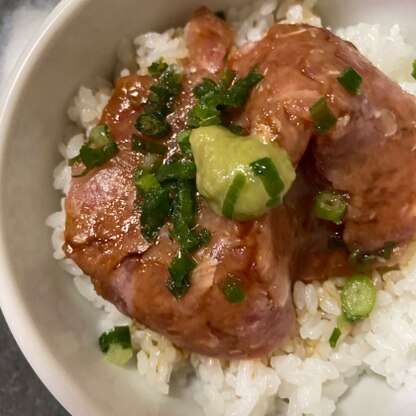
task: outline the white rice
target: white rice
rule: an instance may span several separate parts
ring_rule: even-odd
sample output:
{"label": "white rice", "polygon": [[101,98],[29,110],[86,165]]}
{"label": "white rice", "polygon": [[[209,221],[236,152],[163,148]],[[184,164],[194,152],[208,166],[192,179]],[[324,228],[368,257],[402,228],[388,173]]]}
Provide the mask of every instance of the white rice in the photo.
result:
{"label": "white rice", "polygon": [[[163,336],[140,326],[118,312],[114,306],[97,296],[90,281],[73,262],[65,258],[62,248],[65,214],[63,210],[50,215],[46,223],[54,229],[52,236],[55,257],[74,278],[74,282],[81,295],[103,311],[100,331],[122,324],[131,325],[133,346],[137,354],[137,365],[139,376],[143,377],[162,394],[168,394],[173,377],[184,386],[191,367],[200,389],[195,398],[207,415],[246,416],[273,414],[286,414],[290,416],[310,415],[323,416],[332,414],[339,399],[364,371],[382,375],[393,389],[404,387],[416,389],[416,256],[416,242],[412,243],[402,261],[400,269],[382,274],[373,272],[373,281],[378,289],[376,305],[370,317],[354,325],[345,324],[336,348],[332,350],[328,341],[341,313],[340,292],[345,281],[343,277],[332,278],[324,282],[296,282],[292,293],[297,315],[297,334],[271,356],[249,361],[225,361],[188,353],[177,348]],[[416,48],[405,41],[401,35],[399,26],[395,25],[386,33],[379,26],[361,23],[357,25],[336,30],[338,35],[352,42],[383,71],[410,92],[416,93],[416,84],[409,74],[411,62],[416,53]],[[290,1],[260,0],[241,8],[229,10],[228,19],[238,28],[237,37],[238,44],[260,39],[269,26],[279,21],[302,22],[320,26],[321,20],[312,13],[313,0],[300,5]],[[151,33],[138,36],[133,42],[123,41],[118,51],[120,74],[127,75],[134,72],[143,73],[148,65],[162,56],[170,63],[178,63],[187,56],[183,29],[171,29],[161,34]],[[112,93],[111,86],[107,81],[98,80],[95,89],[81,87],[68,112],[69,118],[76,126],[69,129],[66,143],[59,146],[65,160],[75,156],[89,132],[98,122],[102,111]],[[54,171],[54,187],[67,194],[72,173],[64,160]]]}

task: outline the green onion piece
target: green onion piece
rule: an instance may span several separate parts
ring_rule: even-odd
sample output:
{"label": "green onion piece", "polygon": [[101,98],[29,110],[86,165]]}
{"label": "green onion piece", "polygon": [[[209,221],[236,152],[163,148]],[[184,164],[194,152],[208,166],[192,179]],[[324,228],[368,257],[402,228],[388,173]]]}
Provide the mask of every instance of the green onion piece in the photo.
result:
{"label": "green onion piece", "polygon": [[187,126],[193,128],[210,126],[211,125],[221,125],[221,112],[217,109],[215,105],[208,105],[201,103],[197,103],[191,110],[188,115]]}
{"label": "green onion piece", "polygon": [[341,224],[345,214],[346,208],[346,202],[343,196],[335,192],[331,191],[321,191],[317,196],[315,200],[313,209],[316,216],[321,219],[333,222],[336,224]]}
{"label": "green onion piece", "polygon": [[416,59],[414,59],[412,63],[412,70],[411,75],[415,80],[416,78]]}
{"label": "green onion piece", "polygon": [[246,183],[246,176],[241,173],[237,173],[234,177],[233,181],[226,195],[222,208],[222,214],[228,218],[232,219],[234,211],[235,205],[236,204],[240,194],[244,187]]}
{"label": "green onion piece", "polygon": [[156,178],[154,174],[146,173],[135,180],[135,184],[138,189],[143,192],[147,192],[156,187],[160,187],[160,183],[159,182]]}
{"label": "green onion piece", "polygon": [[167,153],[168,149],[169,148],[165,145],[147,140],[141,138],[134,134],[133,133],[132,140],[132,150],[138,152],[145,154],[149,153],[162,155]]}
{"label": "green onion piece", "polygon": [[329,345],[330,343],[331,348],[335,348],[337,344],[341,334],[341,331],[337,326],[333,331],[331,335],[329,341]]}
{"label": "green onion piece", "polygon": [[198,241],[194,234],[190,229],[188,225],[185,223],[181,217],[173,217],[173,236],[178,242],[183,252],[188,252],[192,251],[198,247]]}
{"label": "green onion piece", "polygon": [[199,249],[199,248],[203,247],[208,244],[208,242],[212,239],[212,235],[209,230],[208,230],[204,228],[204,229],[199,230],[194,232],[194,236],[196,237],[198,244],[196,248],[195,246],[195,249]]}
{"label": "green onion piece", "polygon": [[242,284],[241,280],[237,277],[231,274],[227,274],[225,278],[222,286],[222,290],[228,302],[232,304],[241,303],[246,298],[242,289]]}
{"label": "green onion piece", "polygon": [[196,193],[196,187],[194,181],[178,181],[177,188],[177,194],[174,202],[173,217],[178,216],[182,218],[185,224],[192,228],[195,225],[197,212]]}
{"label": "green onion piece", "polygon": [[341,296],[342,311],[347,320],[350,322],[367,318],[375,305],[376,295],[376,289],[371,279],[364,275],[356,275],[348,279],[348,280],[342,291]]}
{"label": "green onion piece", "polygon": [[255,175],[260,178],[266,191],[273,200],[272,202],[273,206],[280,202],[279,194],[284,190],[285,186],[275,165],[271,158],[267,157],[265,158],[259,159],[249,164]]}
{"label": "green onion piece", "polygon": [[310,107],[309,111],[311,115],[313,123],[316,129],[322,134],[326,134],[336,123],[337,119],[330,109],[329,109],[327,101],[325,97],[321,97],[314,105]]}
{"label": "green onion piece", "polygon": [[161,188],[152,187],[148,192],[146,192],[143,198],[142,210],[140,218],[142,236],[149,242],[154,242],[158,236],[160,228],[163,226],[170,210],[171,202],[168,191]]}
{"label": "green onion piece", "polygon": [[191,147],[190,140],[191,130],[186,130],[181,132],[177,135],[177,139],[182,155],[186,157],[193,158],[192,148]]}
{"label": "green onion piece", "polygon": [[362,82],[362,77],[351,67],[346,67],[342,73],[337,79],[342,86],[348,91],[352,94],[355,95],[359,93],[361,84]]}
{"label": "green onion piece", "polygon": [[154,62],[147,68],[150,75],[154,77],[159,77],[161,76],[163,72],[167,70],[168,66],[163,60],[162,58],[155,62]]}
{"label": "green onion piece", "polygon": [[207,78],[204,78],[202,82],[199,84],[193,89],[193,93],[196,98],[200,100],[204,100],[206,102],[210,98],[216,96],[219,92],[219,88],[215,81],[211,79]]}
{"label": "green onion piece", "polygon": [[249,94],[252,88],[258,84],[264,77],[263,75],[251,70],[245,78],[241,78],[234,82],[234,83],[226,93],[224,102],[221,104],[236,108],[240,108],[244,106],[247,100]]}
{"label": "green onion piece", "polygon": [[110,363],[117,366],[121,367],[125,366],[128,362],[133,356],[133,352],[132,348],[123,348],[119,345],[111,345],[108,351],[105,355],[105,359]]}
{"label": "green onion piece", "polygon": [[190,286],[190,282],[189,278],[192,271],[196,266],[195,260],[187,254],[181,251],[179,251],[175,256],[172,261],[168,268],[170,276],[166,284],[167,287],[176,298],[179,299],[184,295]]}
{"label": "green onion piece", "polygon": [[108,144],[110,141],[110,134],[108,125],[98,125],[92,129],[89,136],[89,142],[94,144],[97,148],[101,148]]}
{"label": "green onion piece", "polygon": [[131,348],[131,339],[130,330],[128,326],[117,326],[104,333],[100,336],[98,341],[100,349],[103,353],[107,353],[111,345],[118,345],[123,348]]}
{"label": "green onion piece", "polygon": [[161,182],[174,179],[179,180],[187,180],[195,178],[196,172],[196,164],[192,161],[188,161],[184,160],[182,161],[174,161],[164,165],[160,167],[157,173],[157,179]]}
{"label": "green onion piece", "polygon": [[85,168],[81,173],[77,175],[72,176],[77,177],[83,176],[90,172],[93,168],[98,167],[103,165],[115,156],[118,152],[118,148],[115,142],[111,140],[108,144],[101,148],[92,148],[87,145],[83,145],[80,150],[80,154],[76,159],[84,164]]}
{"label": "green onion piece", "polygon": [[166,136],[170,131],[170,126],[165,118],[161,114],[154,112],[156,113],[143,113],[138,117],[135,125],[136,129],[145,135],[160,138]]}
{"label": "green onion piece", "polygon": [[[103,165],[115,156],[118,152],[118,148],[115,142],[111,138],[108,126],[106,125],[97,125],[91,132],[88,141],[81,148],[78,156],[75,157],[68,160],[68,165],[72,166],[77,163],[82,163],[86,168],[79,174],[72,176],[77,177],[85,175],[94,168]],[[95,147],[91,147],[92,144]]]}

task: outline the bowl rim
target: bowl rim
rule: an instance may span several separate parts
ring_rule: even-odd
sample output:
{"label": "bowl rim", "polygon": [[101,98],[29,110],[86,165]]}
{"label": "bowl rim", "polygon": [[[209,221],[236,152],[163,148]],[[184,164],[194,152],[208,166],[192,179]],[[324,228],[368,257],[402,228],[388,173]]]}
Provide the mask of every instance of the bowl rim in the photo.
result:
{"label": "bowl rim", "polygon": [[[0,228],[0,302],[0,307],[10,330],[25,358],[42,382],[63,407],[71,414],[80,414],[97,415],[97,409],[92,400],[79,385],[74,381],[56,356],[45,338],[37,331],[34,320],[29,313],[20,293],[18,286],[15,280],[11,278],[13,272],[6,248],[7,244],[6,237]],[[5,89],[0,97],[0,165],[1,167],[6,156],[6,137],[12,123],[12,115],[18,103],[18,99],[36,61],[57,34],[62,24],[70,20],[73,15],[86,4],[88,0],[61,0],[35,32],[18,59],[5,83]],[[0,218],[4,218],[4,207],[0,203]],[[5,177],[0,177],[1,182],[5,181]],[[32,340],[28,344],[27,339]],[[74,396],[78,400],[73,400]]]}

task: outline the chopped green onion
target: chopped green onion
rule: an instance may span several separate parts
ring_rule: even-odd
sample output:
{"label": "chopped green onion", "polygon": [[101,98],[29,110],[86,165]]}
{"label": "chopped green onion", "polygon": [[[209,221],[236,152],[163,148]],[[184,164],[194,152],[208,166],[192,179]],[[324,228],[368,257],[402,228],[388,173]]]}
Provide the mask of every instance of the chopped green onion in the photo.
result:
{"label": "chopped green onion", "polygon": [[373,281],[368,276],[362,275],[356,275],[348,279],[348,280],[342,291],[341,298],[342,310],[345,317],[350,322],[367,318],[375,305],[376,295],[376,290]]}
{"label": "chopped green onion", "polygon": [[179,180],[187,180],[195,178],[196,172],[196,164],[192,161],[188,161],[184,160],[182,161],[174,161],[164,165],[160,167],[157,173],[157,179],[161,182],[174,179]]}
{"label": "chopped green onion", "polygon": [[180,217],[183,219],[184,223],[191,227],[195,225],[197,211],[196,200],[196,187],[194,181],[178,181],[177,194],[174,202],[173,217]]}
{"label": "chopped green onion", "polygon": [[163,60],[159,60],[148,67],[149,73],[157,80],[150,88],[150,93],[143,105],[144,112],[138,118],[135,125],[136,129],[145,135],[158,138],[166,136],[170,132],[171,128],[166,119],[166,115],[170,113],[172,108],[174,98],[179,94],[181,87],[182,74],[176,73],[172,65],[167,65]]}
{"label": "chopped green onion", "polygon": [[191,110],[188,115],[187,126],[194,128],[221,124],[221,112],[217,109],[215,105],[206,105],[202,103],[197,103]]}
{"label": "chopped green onion", "polygon": [[241,280],[237,277],[231,274],[227,274],[225,278],[222,286],[222,290],[228,302],[232,304],[241,303],[246,298],[242,289],[242,284]]}
{"label": "chopped green onion", "polygon": [[263,75],[251,70],[246,77],[235,80],[237,74],[234,70],[227,68],[224,73],[219,84],[211,79],[206,78],[192,90],[198,101],[188,114],[187,126],[194,128],[222,124],[222,111],[227,107],[241,108],[246,103],[250,90],[259,82],[263,79]]}
{"label": "chopped green onion", "polygon": [[259,159],[249,164],[255,175],[260,178],[266,191],[272,199],[273,206],[280,201],[279,194],[284,190],[285,186],[275,165],[271,158],[265,157],[266,158]]}
{"label": "chopped green onion", "polygon": [[160,183],[159,182],[156,178],[154,174],[146,173],[135,180],[135,185],[143,192],[147,192],[151,189],[156,187],[160,187]]}
{"label": "chopped green onion", "polygon": [[168,268],[170,276],[166,284],[167,287],[171,292],[177,299],[181,298],[186,292],[189,288],[190,284],[189,278],[192,271],[196,266],[195,260],[187,254],[180,251],[175,255],[172,261]]}
{"label": "chopped green onion", "polygon": [[[71,167],[76,163],[82,163],[86,168],[79,174],[72,176],[77,177],[84,176],[94,168],[103,165],[115,156],[118,152],[118,148],[116,144],[109,135],[109,130],[107,126],[98,126],[93,129],[89,138],[88,142],[83,145],[80,150],[79,155],[69,160],[68,163]],[[91,147],[92,143],[95,147]]]}
{"label": "chopped green onion", "polygon": [[168,149],[169,148],[165,145],[147,140],[141,138],[134,134],[133,133],[132,140],[132,150],[138,152],[145,154],[149,153],[162,155],[167,153]]}
{"label": "chopped green onion", "polygon": [[351,67],[346,67],[342,73],[337,79],[342,86],[351,93],[355,95],[359,93],[361,84],[362,82],[362,77]]}
{"label": "chopped green onion", "polygon": [[234,82],[234,83],[227,92],[225,96],[226,98],[222,104],[232,107],[236,108],[240,108],[244,106],[247,100],[249,94],[252,88],[258,84],[264,77],[263,75],[251,70],[245,78],[241,78]]}
{"label": "chopped green onion", "polygon": [[156,113],[143,113],[138,117],[135,125],[136,129],[145,135],[158,138],[166,136],[170,131],[170,126],[165,118],[161,114],[154,112]]}
{"label": "chopped green onion", "polygon": [[98,125],[92,129],[89,136],[89,142],[94,144],[97,148],[101,148],[107,145],[110,141],[110,134],[108,125]]}
{"label": "chopped green onion", "polygon": [[140,215],[141,230],[143,237],[148,241],[153,243],[156,239],[160,229],[164,224],[170,210],[171,202],[168,191],[162,188],[152,187],[149,191],[145,193],[143,200],[141,216]]}
{"label": "chopped green onion", "polygon": [[343,196],[335,192],[331,191],[321,191],[317,196],[315,200],[314,207],[314,212],[317,217],[321,219],[333,222],[336,224],[341,224],[345,214],[346,208],[346,202]]}
{"label": "chopped green onion", "polygon": [[190,140],[191,130],[187,130],[180,132],[177,136],[177,141],[179,145],[182,155],[186,157],[193,158],[192,148],[191,147]]}
{"label": "chopped green onion", "polygon": [[412,63],[412,70],[411,75],[415,80],[416,78],[416,59],[414,59]]}
{"label": "chopped green onion", "polygon": [[133,352],[132,348],[123,348],[119,345],[113,344],[115,345],[111,345],[108,351],[105,355],[105,359],[110,363],[117,366],[122,367],[126,365],[133,356]]}
{"label": "chopped green onion", "polygon": [[329,341],[329,345],[330,343],[331,348],[335,348],[341,335],[341,331],[337,326],[333,331],[331,335]]}
{"label": "chopped green onion", "polygon": [[212,239],[212,235],[209,230],[208,230],[204,228],[200,230],[194,232],[194,236],[196,237],[198,244],[196,248],[195,246],[195,249],[199,249],[199,248],[203,247],[208,244],[208,242]]}
{"label": "chopped green onion", "polygon": [[100,336],[98,341],[100,349],[103,353],[107,353],[111,345],[118,345],[123,348],[131,348],[131,339],[130,330],[128,326],[117,326],[104,333]]}
{"label": "chopped green onion", "polygon": [[147,68],[150,75],[154,77],[160,77],[164,71],[165,72],[168,68],[168,67],[167,63],[164,62],[162,58],[155,62],[154,62]]}
{"label": "chopped green onion", "polygon": [[321,97],[315,104],[310,107],[309,111],[311,115],[313,123],[316,129],[322,134],[326,134],[336,123],[337,119],[330,109],[329,109],[327,101],[325,97]]}
{"label": "chopped green onion", "polygon": [[228,218],[232,219],[234,211],[235,205],[236,204],[240,194],[244,187],[246,183],[246,176],[241,173],[237,173],[234,177],[233,181],[226,195],[222,208],[222,214]]}

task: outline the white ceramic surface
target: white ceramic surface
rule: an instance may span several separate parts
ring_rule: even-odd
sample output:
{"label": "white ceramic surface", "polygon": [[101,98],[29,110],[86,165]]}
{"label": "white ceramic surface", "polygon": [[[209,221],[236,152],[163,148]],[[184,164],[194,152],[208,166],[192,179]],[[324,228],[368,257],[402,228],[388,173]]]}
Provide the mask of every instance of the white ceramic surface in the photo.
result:
{"label": "white ceramic surface", "polygon": [[[195,8],[204,1],[196,0],[64,0],[38,32],[19,62],[9,88],[3,95],[0,110],[0,304],[10,327],[23,352],[45,384],[73,416],[115,416],[198,415],[203,414],[191,400],[192,388],[163,397],[151,390],[136,374],[133,369],[119,369],[105,363],[96,345],[98,313],[77,294],[70,279],[52,258],[49,229],[44,225],[46,217],[59,208],[59,195],[52,189],[51,172],[59,160],[56,144],[63,139],[63,130],[67,123],[65,109],[79,85],[97,75],[111,77],[115,61],[115,48],[120,38],[151,30],[161,30],[178,23],[184,23]],[[319,8],[326,24],[348,24],[363,20],[389,25],[399,21],[410,36],[416,37],[412,19],[416,14],[416,2],[409,0],[384,1],[378,0],[320,0]],[[337,415],[389,416],[395,413],[405,416],[415,415],[416,395],[407,391],[393,392],[376,377],[365,377],[341,403]],[[224,8],[224,0],[206,1],[212,9]],[[237,4],[245,1],[231,0],[226,4]]]}

